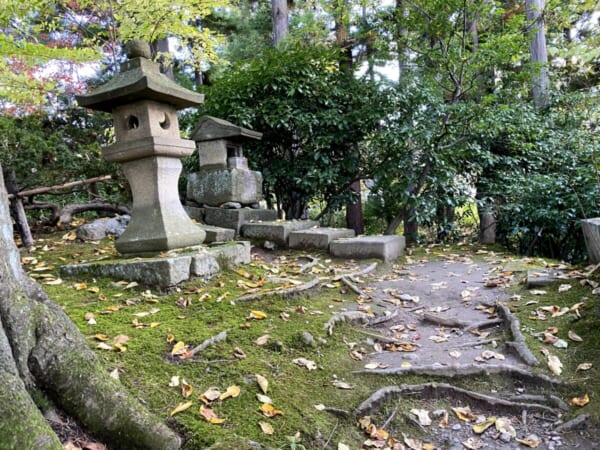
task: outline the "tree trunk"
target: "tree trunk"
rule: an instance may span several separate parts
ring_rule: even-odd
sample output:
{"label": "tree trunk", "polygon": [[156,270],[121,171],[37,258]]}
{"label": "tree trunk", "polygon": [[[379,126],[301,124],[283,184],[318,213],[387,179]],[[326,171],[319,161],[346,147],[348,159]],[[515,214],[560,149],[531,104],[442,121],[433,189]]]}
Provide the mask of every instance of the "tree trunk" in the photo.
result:
{"label": "tree trunk", "polygon": [[287,36],[289,28],[288,23],[288,11],[287,0],[271,0],[272,6],[272,14],[273,44],[275,47]]}
{"label": "tree trunk", "polygon": [[[151,45],[153,57],[155,57],[160,54],[169,54],[169,49],[168,38],[167,37],[159,39],[152,42]],[[165,75],[172,80],[174,80],[174,72],[173,67],[171,63],[167,63],[164,56],[159,56],[158,60],[160,63],[160,71]]]}
{"label": "tree trunk", "polygon": [[526,0],[526,13],[527,21],[531,29],[532,35],[530,43],[530,59],[533,71],[532,78],[532,87],[534,102],[537,107],[545,107],[548,103],[549,76],[548,73],[548,60],[545,33],[545,23],[544,18],[545,0]]}
{"label": "tree trunk", "polygon": [[74,417],[86,430],[118,449],[178,449],[181,444],[180,438],[130,396],[118,382],[112,379],[87,345],[83,336],[60,308],[50,301],[44,291],[22,271],[18,250],[14,244],[7,197],[3,177],[0,176],[0,298],[0,413],[0,448],[8,450],[41,449],[63,450],[63,446],[44,418],[33,399],[45,395],[69,415]]}
{"label": "tree trunk", "polygon": [[28,223],[23,204],[22,199],[16,195],[18,191],[18,188],[15,171],[10,169],[3,172],[5,179],[5,183],[6,189],[9,194],[13,194],[13,197],[10,202],[10,211],[21,239],[23,246],[27,248],[32,247],[34,243],[34,240]]}
{"label": "tree trunk", "polygon": [[356,235],[364,234],[363,214],[362,207],[361,186],[360,181],[356,181],[351,184],[350,189],[355,200],[354,204],[349,202],[346,206],[346,217],[347,227],[353,229]]}

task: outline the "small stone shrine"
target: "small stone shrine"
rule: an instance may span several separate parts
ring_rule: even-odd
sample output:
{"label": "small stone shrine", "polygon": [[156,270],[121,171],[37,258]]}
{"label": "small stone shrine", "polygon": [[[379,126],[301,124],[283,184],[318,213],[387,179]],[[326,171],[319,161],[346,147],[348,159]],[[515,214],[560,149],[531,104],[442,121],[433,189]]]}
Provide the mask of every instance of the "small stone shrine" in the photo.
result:
{"label": "small stone shrine", "polygon": [[258,140],[262,139],[262,133],[243,128],[221,119],[208,116],[203,116],[192,134],[192,138],[196,143],[198,149],[199,163],[199,172],[190,174],[188,178],[187,197],[200,205],[216,207],[226,204],[233,204],[237,203],[241,206],[257,206],[262,199],[262,173],[248,169],[248,160],[244,157],[242,144],[250,139]]}
{"label": "small stone shrine", "polygon": [[120,72],[110,81],[85,95],[76,96],[80,105],[92,109],[112,113],[117,143],[103,149],[103,156],[108,161],[120,163],[131,187],[133,198],[131,220],[126,230],[116,242],[116,249],[123,254],[135,254],[154,253],[201,244],[205,237],[205,232],[190,219],[179,200],[178,181],[182,168],[181,158],[192,154],[195,148],[194,141],[181,139],[179,133],[177,110],[201,104],[204,99],[202,95],[181,87],[160,72],[158,64],[150,60],[151,54],[149,44],[135,39],[127,45],[128,60],[121,65]]}

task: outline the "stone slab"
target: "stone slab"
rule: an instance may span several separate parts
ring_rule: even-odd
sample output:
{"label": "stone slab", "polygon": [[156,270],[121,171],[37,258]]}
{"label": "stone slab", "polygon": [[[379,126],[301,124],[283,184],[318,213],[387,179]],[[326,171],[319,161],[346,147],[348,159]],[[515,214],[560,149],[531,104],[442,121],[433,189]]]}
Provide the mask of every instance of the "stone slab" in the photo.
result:
{"label": "stone slab", "polygon": [[204,243],[208,243],[223,242],[233,241],[235,237],[235,230],[228,228],[224,228],[215,226],[207,225],[197,225],[205,231],[206,235]]}
{"label": "stone slab", "polygon": [[249,222],[272,221],[276,220],[277,214],[275,210],[265,209],[242,208],[238,209],[231,209],[208,207],[204,208],[204,220],[206,224],[215,226],[234,229],[236,236],[241,235],[241,229],[244,224]]}
{"label": "stone slab", "polygon": [[294,231],[318,227],[318,222],[309,220],[293,220],[291,221],[277,221],[265,222],[247,223],[242,226],[242,236],[249,239],[259,241],[269,241],[273,242],[277,245],[287,247],[289,234]]}
{"label": "stone slab", "polygon": [[61,273],[67,277],[79,276],[84,274],[96,276],[113,278],[118,280],[135,281],[143,285],[164,288],[170,287],[187,280],[194,276],[198,277],[211,278],[222,270],[224,265],[230,265],[245,264],[251,262],[250,246],[249,242],[240,241],[221,244],[208,247],[197,247],[186,249],[176,252],[170,252],[170,256],[158,258],[154,257],[123,260],[107,260],[80,264],[66,265],[61,268]]}
{"label": "stone slab", "polygon": [[290,248],[297,249],[303,249],[312,248],[328,250],[331,242],[336,239],[343,238],[350,238],[355,236],[355,232],[351,229],[341,228],[318,227],[304,230],[290,231],[288,239]]}
{"label": "stone slab", "polygon": [[358,259],[376,258],[381,259],[385,262],[391,262],[402,255],[405,247],[405,240],[403,236],[392,235],[388,236],[363,236],[345,239],[339,239],[333,240],[330,244],[330,252],[332,256],[341,258]]}
{"label": "stone slab", "polygon": [[205,222],[205,210],[206,209],[195,206],[189,205],[183,205],[184,209],[190,218],[195,220],[199,222]]}
{"label": "stone slab", "polygon": [[199,204],[204,204],[212,206],[218,206],[228,202],[237,202],[244,205],[248,205],[260,202],[263,198],[262,189],[263,178],[260,172],[234,168],[228,168],[224,169],[202,170],[199,172],[188,174],[187,193],[187,198],[191,199]]}

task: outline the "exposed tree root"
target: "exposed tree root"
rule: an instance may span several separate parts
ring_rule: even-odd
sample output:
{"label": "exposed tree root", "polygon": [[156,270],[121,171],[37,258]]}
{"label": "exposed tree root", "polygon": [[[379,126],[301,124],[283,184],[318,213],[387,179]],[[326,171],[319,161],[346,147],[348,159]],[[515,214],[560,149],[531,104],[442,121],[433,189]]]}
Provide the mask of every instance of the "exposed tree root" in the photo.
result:
{"label": "exposed tree root", "polygon": [[339,417],[343,417],[346,418],[351,416],[352,414],[350,411],[337,408],[334,407],[324,406],[323,411],[329,412]]}
{"label": "exposed tree root", "polygon": [[340,274],[336,274],[332,280],[337,281],[344,277],[351,279],[355,277],[367,274],[371,272],[376,269],[377,265],[378,265],[376,261],[370,265],[366,267],[366,268],[356,272],[346,273]]}
{"label": "exposed tree root", "polygon": [[422,383],[424,384],[412,385],[389,386],[379,389],[357,407],[354,411],[354,415],[358,417],[370,414],[377,409],[381,407],[383,403],[391,398],[400,398],[404,395],[419,394],[420,398],[426,397],[433,398],[446,398],[448,397],[465,399],[470,402],[474,401],[487,406],[496,411],[502,410],[514,414],[520,413],[524,410],[535,411],[557,415],[557,410],[545,405],[534,403],[526,403],[511,401],[487,395],[457,387],[453,385],[445,383]]}
{"label": "exposed tree root", "polygon": [[505,375],[528,382],[535,385],[552,386],[572,386],[568,383],[548,376],[543,374],[535,374],[525,369],[519,367],[508,365],[486,365],[459,364],[449,366],[435,365],[402,367],[395,367],[383,369],[353,371],[358,374],[396,375],[409,374],[439,376],[449,378],[476,375]]}
{"label": "exposed tree root", "polygon": [[399,314],[398,310],[394,310],[391,314],[372,317],[368,324],[368,326],[374,326],[391,320],[397,317]]}
{"label": "exposed tree root", "polygon": [[552,405],[554,407],[564,411],[568,411],[569,407],[563,400],[558,397],[554,395],[545,395],[523,394],[518,395],[513,395],[506,398],[510,401],[523,402],[533,402]]}
{"label": "exposed tree root", "polygon": [[245,302],[252,301],[266,297],[277,296],[288,297],[310,289],[318,285],[320,280],[317,277],[305,283],[300,285],[287,288],[279,289],[274,289],[244,296],[238,297],[235,302]]}
{"label": "exposed tree root", "polygon": [[472,330],[486,328],[502,324],[504,322],[503,319],[497,318],[493,319],[489,319],[477,322],[470,324],[464,328],[463,332],[468,332]]}
{"label": "exposed tree root", "polygon": [[498,303],[497,306],[499,312],[503,317],[506,322],[513,337],[513,341],[506,341],[505,344],[515,350],[517,354],[521,357],[526,364],[533,366],[538,366],[539,362],[525,343],[525,338],[520,329],[520,323],[516,316],[511,313],[508,307]]}
{"label": "exposed tree root", "polygon": [[368,332],[363,330],[356,330],[359,332],[372,338],[382,342],[387,343],[399,344],[403,342],[404,341],[390,337],[385,336],[375,333]]}
{"label": "exposed tree root", "polygon": [[423,320],[439,325],[451,328],[463,328],[469,325],[468,322],[463,321],[459,319],[442,317],[431,313],[425,312],[422,317]]}
{"label": "exposed tree root", "polygon": [[339,280],[354,292],[362,298],[371,298],[371,296],[367,294],[352,282],[347,277],[343,276]]}
{"label": "exposed tree root", "polygon": [[313,257],[309,255],[305,255],[304,257],[310,260],[309,261],[309,262],[305,264],[300,267],[298,272],[302,274],[302,273],[306,273],[307,271],[311,269],[318,264],[319,260],[318,258]]}
{"label": "exposed tree root", "polygon": [[583,427],[590,416],[587,414],[581,414],[577,416],[577,417],[558,426],[551,432],[554,434],[559,434],[572,431]]}
{"label": "exposed tree root", "polygon": [[482,340],[464,343],[462,344],[453,345],[450,347],[455,348],[476,347],[476,346],[481,345],[486,345],[494,342],[497,339],[485,339],[487,340]]}
{"label": "exposed tree root", "polygon": [[227,338],[227,331],[225,330],[216,335],[212,337],[207,339],[197,346],[193,348],[190,352],[190,357],[194,356],[198,353],[204,350],[211,345],[222,341]]}
{"label": "exposed tree root", "polygon": [[359,311],[346,311],[334,314],[324,325],[324,329],[327,330],[328,334],[332,336],[334,327],[337,323],[350,322],[360,322],[364,324],[369,323],[372,318],[369,314]]}

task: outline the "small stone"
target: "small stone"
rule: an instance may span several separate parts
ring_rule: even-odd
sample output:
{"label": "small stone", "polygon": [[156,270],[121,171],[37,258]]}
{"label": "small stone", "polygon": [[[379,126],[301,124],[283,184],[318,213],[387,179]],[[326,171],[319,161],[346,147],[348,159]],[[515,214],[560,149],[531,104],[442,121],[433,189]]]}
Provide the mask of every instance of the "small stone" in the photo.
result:
{"label": "small stone", "polygon": [[412,297],[410,294],[401,294],[398,298],[403,301],[412,301],[413,298]]}
{"label": "small stone", "polygon": [[403,355],[403,359],[407,361],[413,361],[417,359],[417,356],[412,354],[406,354],[408,355]]}
{"label": "small stone", "polygon": [[263,243],[263,248],[267,249],[268,250],[273,250],[276,248],[276,244],[274,242],[267,240]]}
{"label": "small stone", "polygon": [[440,418],[444,416],[447,412],[445,409],[439,409],[435,410],[430,413],[433,418]]}
{"label": "small stone", "polygon": [[241,209],[242,206],[241,203],[237,202],[226,202],[221,205],[221,208],[228,209]]}
{"label": "small stone", "polygon": [[503,432],[502,434],[501,432],[499,439],[502,441],[507,443],[511,441],[512,437],[510,433]]}
{"label": "small stone", "polygon": [[314,347],[316,344],[314,338],[311,333],[307,332],[303,332],[302,335],[302,339],[303,343],[307,346]]}
{"label": "small stone", "polygon": [[454,431],[458,431],[462,429],[462,425],[457,423],[458,424],[455,424],[450,428]]}
{"label": "small stone", "polygon": [[548,450],[555,450],[556,446],[554,442],[548,442],[547,447]]}

